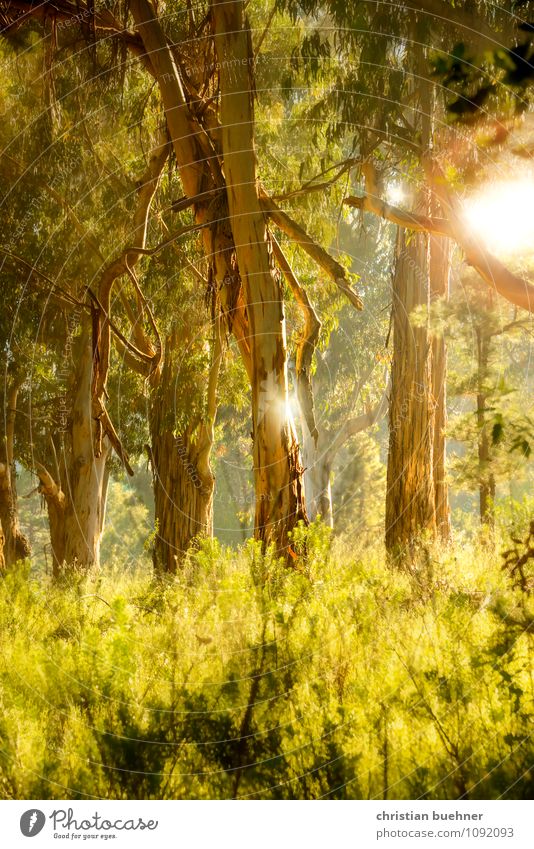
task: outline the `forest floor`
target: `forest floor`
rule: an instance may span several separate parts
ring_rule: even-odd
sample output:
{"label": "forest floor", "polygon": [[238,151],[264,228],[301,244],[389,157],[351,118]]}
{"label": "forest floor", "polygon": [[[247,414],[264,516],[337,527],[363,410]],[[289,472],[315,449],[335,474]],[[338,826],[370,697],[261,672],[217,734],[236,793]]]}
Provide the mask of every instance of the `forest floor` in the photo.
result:
{"label": "forest floor", "polygon": [[0,798],[7,798],[423,798],[531,798],[533,789],[531,728],[534,710],[532,598],[515,587],[497,551],[466,540],[443,552],[427,551],[412,575],[387,567],[382,549],[354,553],[352,545],[329,541],[323,528],[311,528],[301,572],[286,569],[249,542],[236,552],[208,540],[189,556],[177,579],[156,582],[147,567],[124,572],[116,562],[92,577],[72,577],[61,586],[25,567],[7,574],[0,584]]}

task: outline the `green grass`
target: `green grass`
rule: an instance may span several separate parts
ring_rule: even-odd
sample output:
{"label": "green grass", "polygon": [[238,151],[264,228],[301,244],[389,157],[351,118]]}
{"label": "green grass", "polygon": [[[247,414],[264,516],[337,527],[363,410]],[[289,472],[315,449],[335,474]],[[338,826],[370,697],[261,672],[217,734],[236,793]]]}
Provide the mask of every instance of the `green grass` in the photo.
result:
{"label": "green grass", "polygon": [[308,533],[308,558],[304,574],[288,571],[249,543],[239,552],[225,550],[215,542],[204,542],[175,581],[158,585],[148,570],[125,574],[116,564],[97,576],[57,586],[25,567],[0,580],[0,796],[4,798],[364,798],[531,798],[533,789],[531,729],[533,706],[531,600],[512,588],[496,554],[468,542],[434,558],[431,553],[412,577],[385,567],[382,550],[354,553],[354,541],[329,547],[324,530],[314,525]]}

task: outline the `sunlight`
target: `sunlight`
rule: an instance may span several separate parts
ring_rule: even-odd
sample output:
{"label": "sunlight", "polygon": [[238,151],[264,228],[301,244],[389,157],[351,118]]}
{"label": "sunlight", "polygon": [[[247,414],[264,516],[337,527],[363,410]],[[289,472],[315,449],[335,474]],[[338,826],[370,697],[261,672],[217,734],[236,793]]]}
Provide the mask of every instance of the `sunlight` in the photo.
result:
{"label": "sunlight", "polygon": [[388,203],[397,206],[401,205],[406,199],[405,193],[401,184],[397,183],[390,183],[387,187],[386,192],[386,196]]}
{"label": "sunlight", "polygon": [[517,179],[491,184],[476,193],[466,202],[464,211],[467,222],[478,237],[493,251],[505,253],[534,251],[534,216],[532,212],[534,200],[534,178],[528,177],[524,179]]}

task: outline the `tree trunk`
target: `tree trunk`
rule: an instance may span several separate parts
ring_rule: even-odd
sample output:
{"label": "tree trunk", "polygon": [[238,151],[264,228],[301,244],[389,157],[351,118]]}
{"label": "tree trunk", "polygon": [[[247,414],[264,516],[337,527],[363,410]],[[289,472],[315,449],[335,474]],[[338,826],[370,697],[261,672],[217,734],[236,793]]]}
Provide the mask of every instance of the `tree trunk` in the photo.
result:
{"label": "tree trunk", "polygon": [[326,525],[333,529],[333,515],[331,485],[331,461],[328,450],[323,447],[323,441],[319,435],[317,443],[308,430],[306,422],[302,420],[303,447],[302,452],[304,471],[303,479],[307,513],[309,518],[313,520],[320,516]]}
{"label": "tree trunk", "polygon": [[155,419],[152,435],[151,458],[154,480],[155,514],[156,531],[153,553],[154,568],[158,573],[176,573],[184,555],[198,536],[212,535],[213,521],[213,499],[214,481],[213,477],[206,479],[201,475],[195,461],[195,448],[188,433],[176,435],[171,431],[159,428]]}
{"label": "tree trunk", "polygon": [[[306,519],[302,491],[302,474],[296,437],[287,410],[287,374],[282,289],[271,262],[265,222],[258,196],[253,145],[252,88],[250,76],[253,60],[250,32],[244,25],[242,2],[215,4],[212,9],[216,46],[220,61],[222,142],[224,174],[220,162],[220,130],[216,128],[217,118],[210,106],[203,110],[202,123],[195,116],[195,103],[187,100],[173,56],[153,8],[148,0],[132,0],[131,10],[159,87],[182,182],[187,198],[194,199],[193,210],[196,222],[203,227],[205,253],[210,259],[210,279],[229,325],[237,340],[252,387],[254,462],[256,489],[255,535],[266,544],[273,542],[279,553],[286,549],[289,532],[300,518]],[[211,124],[217,130],[212,133],[205,131]]]}
{"label": "tree trunk", "polygon": [[[433,454],[433,468],[435,496],[436,523],[438,533],[443,542],[450,540],[451,528],[448,486],[446,480],[446,439],[445,434],[447,422],[446,398],[447,351],[444,335],[432,337],[432,391],[435,404],[435,420]],[[448,299],[451,256],[450,240],[442,237],[430,236],[430,286],[431,298]]]}
{"label": "tree trunk", "polygon": [[105,466],[112,450],[110,444],[103,432],[100,423],[93,418],[92,403],[92,387],[93,365],[92,344],[90,334],[84,328],[80,342],[72,390],[72,402],[67,431],[62,435],[59,465],[60,480],[56,481],[43,466],[38,466],[41,492],[47,504],[49,520],[54,576],[58,576],[64,571],[74,567],[85,571],[100,566],[100,545],[103,532],[105,509],[109,476]]}
{"label": "tree trunk", "polygon": [[411,313],[419,306],[427,306],[429,301],[428,236],[418,234],[407,238],[405,231],[399,231],[393,285],[393,352],[390,412],[390,435],[387,474],[386,517],[386,547],[392,554],[407,554],[422,532],[436,533],[435,491],[433,471],[434,464],[435,406],[433,401],[431,364],[432,346],[426,326],[415,326]]}
{"label": "tree trunk", "polygon": [[68,495],[65,513],[65,547],[64,556],[66,564],[85,569],[100,565],[100,545],[103,528],[103,518],[107,494],[106,488],[107,480],[105,468],[110,452],[110,446],[106,436],[102,434],[100,424],[92,418],[92,349],[91,340],[88,334],[83,336],[74,390],[72,412],[71,447],[68,471]]}
{"label": "tree trunk", "polygon": [[65,511],[66,501],[64,492],[44,466],[37,464],[37,472],[40,481],[39,490],[47,505],[52,562],[52,572],[54,577],[58,577],[62,570],[65,559]]}
{"label": "tree trunk", "polygon": [[[212,437],[212,422],[206,421],[187,427],[176,435],[176,411],[174,390],[176,378],[173,353],[176,337],[170,337],[166,343],[163,369],[152,392],[150,419],[151,446],[150,453],[153,477],[156,531],[153,550],[153,561],[156,572],[176,574],[184,555],[198,536],[213,534],[213,510],[214,478],[209,463],[211,444],[206,444]],[[220,351],[216,345],[214,357],[220,357]],[[218,361],[211,366],[218,370]],[[206,417],[210,418],[209,408]]]}
{"label": "tree trunk", "polygon": [[6,408],[4,412],[5,432],[1,441],[0,450],[0,525],[3,540],[2,551],[3,566],[8,567],[21,560],[30,556],[30,546],[27,539],[19,528],[14,450],[15,422],[19,387],[15,382],[8,390]]}
{"label": "tree trunk", "polygon": [[484,387],[487,374],[489,359],[490,337],[484,333],[483,329],[477,328],[478,389],[477,396],[478,459],[479,463],[479,503],[481,524],[491,531],[494,526],[495,479],[491,469],[491,452],[486,418],[487,404],[487,395]]}
{"label": "tree trunk", "polygon": [[280,556],[287,551],[290,533],[300,519],[307,521],[303,495],[302,472],[295,429],[289,412],[285,323],[282,285],[274,266],[264,217],[258,193],[254,147],[253,93],[251,76],[253,59],[250,32],[244,18],[242,0],[233,2],[217,2],[213,7],[216,49],[220,64],[222,143],[229,212],[240,275],[243,285],[250,331],[254,474],[256,499],[255,534],[266,546],[272,544]]}

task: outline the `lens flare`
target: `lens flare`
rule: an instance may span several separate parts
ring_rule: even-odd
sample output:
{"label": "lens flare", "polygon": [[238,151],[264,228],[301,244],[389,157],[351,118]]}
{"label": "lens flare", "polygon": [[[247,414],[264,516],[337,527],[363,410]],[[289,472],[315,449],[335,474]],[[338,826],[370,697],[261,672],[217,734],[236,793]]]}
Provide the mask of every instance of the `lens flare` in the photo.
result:
{"label": "lens flare", "polygon": [[534,179],[529,177],[524,179],[516,179],[489,185],[475,194],[464,205],[464,217],[469,227],[487,248],[495,252],[507,254],[516,253],[534,253]]}

